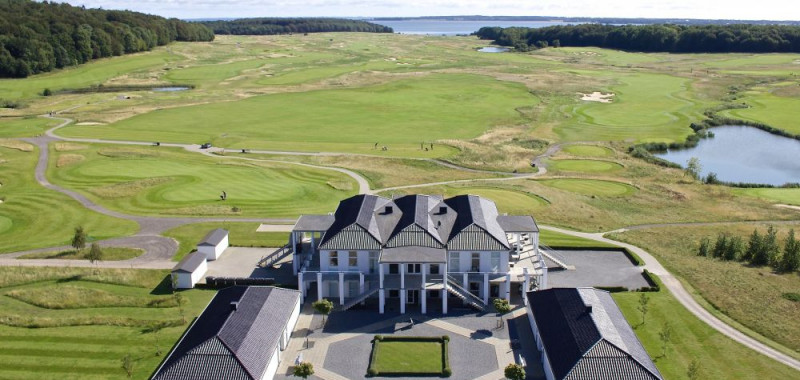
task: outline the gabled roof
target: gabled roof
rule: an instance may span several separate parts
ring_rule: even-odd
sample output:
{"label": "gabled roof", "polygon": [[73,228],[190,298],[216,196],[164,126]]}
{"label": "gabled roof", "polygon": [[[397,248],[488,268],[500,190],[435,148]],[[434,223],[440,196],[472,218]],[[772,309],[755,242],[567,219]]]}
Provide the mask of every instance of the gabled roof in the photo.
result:
{"label": "gabled roof", "polygon": [[153,378],[157,380],[186,379],[206,380],[204,379],[260,379],[263,375],[285,328],[299,300],[299,291],[270,287],[253,287],[236,286],[220,290],[187,332]]}
{"label": "gabled roof", "polygon": [[539,229],[534,219],[530,216],[518,216],[501,215],[497,217],[497,221],[501,228],[507,233],[516,233],[539,232]]}
{"label": "gabled roof", "polygon": [[476,195],[460,195],[444,200],[448,205],[457,212],[457,216],[448,241],[448,249],[453,250],[506,250],[510,249],[505,232],[497,222],[498,212],[494,202]]}
{"label": "gabled roof", "polygon": [[293,228],[293,231],[326,231],[330,228],[334,221],[334,215],[301,215],[296,223]]}
{"label": "gabled roof", "polygon": [[662,379],[659,372],[608,292],[589,288],[556,288],[527,293],[530,307],[549,360],[550,366],[556,379],[583,379],[587,378],[630,379]]}
{"label": "gabled roof", "polygon": [[[320,245],[320,249],[378,249],[386,240],[402,214],[400,210],[391,200],[373,195],[360,194],[341,201],[334,215],[334,222],[323,236]],[[343,231],[350,232],[344,236],[338,236],[340,244],[328,243]],[[378,242],[378,248],[374,248],[373,244],[361,245],[356,244],[373,241]],[[348,245],[348,241],[353,243]]]}
{"label": "gabled roof", "polygon": [[223,229],[216,229],[209,232],[199,244],[198,242],[198,246],[215,246],[219,244],[224,238],[228,236],[228,231]]}
{"label": "gabled roof", "polygon": [[205,262],[206,262],[207,258],[206,254],[199,252],[194,252],[184,257],[172,270],[172,272],[183,272],[192,273]]}
{"label": "gabled roof", "polygon": [[437,228],[439,226],[431,219],[431,212],[437,204],[441,203],[440,199],[425,195],[409,195],[395,199],[394,202],[403,212],[401,217],[386,243],[386,247],[418,246],[436,248],[443,248],[445,240],[441,237]]}

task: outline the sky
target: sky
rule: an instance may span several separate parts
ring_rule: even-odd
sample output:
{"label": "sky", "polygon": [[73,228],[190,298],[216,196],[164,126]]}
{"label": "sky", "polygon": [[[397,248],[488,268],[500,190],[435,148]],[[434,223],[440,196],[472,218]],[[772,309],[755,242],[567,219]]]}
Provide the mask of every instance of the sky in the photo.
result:
{"label": "sky", "polygon": [[76,5],[83,5],[89,8],[126,9],[169,17],[185,18],[278,17],[371,17],[392,16],[396,17],[468,15],[607,17],[683,18],[757,20],[800,20],[800,2],[793,0],[725,0],[511,0],[287,0],[74,0],[56,0]]}

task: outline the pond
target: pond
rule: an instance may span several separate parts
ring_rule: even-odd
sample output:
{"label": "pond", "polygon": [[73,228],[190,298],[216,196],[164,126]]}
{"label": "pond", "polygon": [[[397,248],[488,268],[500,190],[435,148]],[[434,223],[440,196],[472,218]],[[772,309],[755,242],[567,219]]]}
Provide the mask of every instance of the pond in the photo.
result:
{"label": "pond", "polygon": [[768,184],[778,186],[790,182],[800,182],[800,141],[772,134],[752,127],[740,126],[722,126],[711,129],[715,137],[707,139],[702,139],[696,147],[683,150],[673,150],[656,156],[684,166],[690,158],[697,157],[702,167],[702,176],[706,176],[710,171],[716,173],[719,180],[729,182],[740,182]]}
{"label": "pond", "polygon": [[510,48],[505,47],[487,46],[489,47],[484,47],[480,49],[478,49],[479,52],[492,53],[501,53],[510,51]]}
{"label": "pond", "polygon": [[191,88],[187,87],[159,87],[157,88],[153,88],[152,91],[159,92],[172,92],[189,90]]}

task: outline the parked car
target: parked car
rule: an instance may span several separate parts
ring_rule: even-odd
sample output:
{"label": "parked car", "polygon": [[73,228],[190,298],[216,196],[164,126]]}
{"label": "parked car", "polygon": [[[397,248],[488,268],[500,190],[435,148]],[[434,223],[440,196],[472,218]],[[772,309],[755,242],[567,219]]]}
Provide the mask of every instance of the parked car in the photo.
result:
{"label": "parked car", "polygon": [[203,144],[199,147],[202,149],[207,149],[213,146],[212,145],[210,142],[208,142]]}

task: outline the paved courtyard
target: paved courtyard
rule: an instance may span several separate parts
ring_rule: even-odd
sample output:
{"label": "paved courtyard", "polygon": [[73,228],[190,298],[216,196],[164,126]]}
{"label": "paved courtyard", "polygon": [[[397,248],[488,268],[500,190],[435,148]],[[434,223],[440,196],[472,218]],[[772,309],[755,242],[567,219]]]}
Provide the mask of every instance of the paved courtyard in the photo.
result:
{"label": "paved courtyard", "polygon": [[649,285],[642,275],[642,269],[634,265],[622,251],[581,250],[577,251],[562,250],[557,253],[565,258],[567,263],[575,266],[575,270],[552,269],[548,271],[548,287],[610,287],[621,286],[631,289],[637,289]]}

